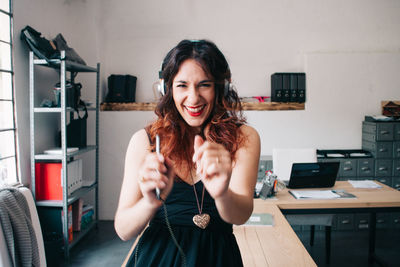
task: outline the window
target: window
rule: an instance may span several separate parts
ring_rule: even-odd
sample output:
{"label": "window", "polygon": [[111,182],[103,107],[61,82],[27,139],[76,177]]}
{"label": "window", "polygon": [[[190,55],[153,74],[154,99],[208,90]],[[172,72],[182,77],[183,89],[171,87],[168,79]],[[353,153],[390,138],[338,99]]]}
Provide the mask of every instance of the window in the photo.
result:
{"label": "window", "polygon": [[17,153],[16,134],[14,90],[12,56],[12,30],[13,20],[11,0],[0,0],[0,84],[0,186],[7,184],[13,184],[18,182],[17,167]]}

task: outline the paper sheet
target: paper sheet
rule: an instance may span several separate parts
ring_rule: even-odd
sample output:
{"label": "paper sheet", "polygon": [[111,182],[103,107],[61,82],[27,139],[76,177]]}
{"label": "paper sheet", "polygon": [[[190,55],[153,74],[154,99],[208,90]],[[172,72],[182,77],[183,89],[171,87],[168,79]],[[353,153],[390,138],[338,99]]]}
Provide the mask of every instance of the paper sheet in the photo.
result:
{"label": "paper sheet", "polygon": [[348,180],[349,183],[355,188],[380,188],[383,187],[373,181],[369,180]]}
{"label": "paper sheet", "polygon": [[335,193],[330,190],[290,190],[289,192],[297,199],[333,199],[340,198],[340,195],[339,195]]}

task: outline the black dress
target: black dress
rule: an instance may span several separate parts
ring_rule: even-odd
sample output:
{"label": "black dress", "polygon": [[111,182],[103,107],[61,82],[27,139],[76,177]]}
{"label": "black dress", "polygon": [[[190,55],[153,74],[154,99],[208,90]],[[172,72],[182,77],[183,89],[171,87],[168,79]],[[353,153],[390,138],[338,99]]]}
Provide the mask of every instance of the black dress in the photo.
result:
{"label": "black dress", "polygon": [[[165,203],[170,224],[177,241],[185,254],[186,262],[186,266],[205,266],[210,267],[215,266],[228,267],[243,266],[239,249],[234,234],[233,236],[232,225],[223,221],[219,215],[213,199],[205,189],[204,198],[203,213],[208,213],[211,218],[209,225],[204,230],[196,226],[192,221],[193,216],[199,213],[194,191],[192,186],[181,180],[175,182],[172,190]],[[128,266],[135,266],[135,253],[137,257],[136,266],[169,266],[182,267],[182,257],[170,234],[165,220],[164,207],[161,206],[151,221],[138,243],[128,262]],[[200,204],[204,184],[200,181],[195,185]]]}

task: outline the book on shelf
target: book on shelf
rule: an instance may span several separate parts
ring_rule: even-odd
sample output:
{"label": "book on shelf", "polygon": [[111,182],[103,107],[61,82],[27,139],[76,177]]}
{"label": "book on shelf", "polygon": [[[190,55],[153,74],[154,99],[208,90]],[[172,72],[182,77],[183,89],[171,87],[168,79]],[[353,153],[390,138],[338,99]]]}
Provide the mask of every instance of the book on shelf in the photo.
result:
{"label": "book on shelf", "polygon": [[82,211],[81,226],[81,230],[85,229],[93,220],[94,210],[92,205],[84,205]]}
{"label": "book on shelf", "polygon": [[73,231],[80,231],[81,229],[81,222],[83,206],[83,199],[79,198],[81,199],[79,199],[73,203],[72,209],[73,219]]}
{"label": "book on shelf", "polygon": [[[43,154],[56,155],[61,155],[62,153],[62,149],[60,148],[53,148],[45,150],[44,150]],[[80,149],[77,147],[70,147],[68,148],[67,149],[67,153],[72,153],[77,151]]]}

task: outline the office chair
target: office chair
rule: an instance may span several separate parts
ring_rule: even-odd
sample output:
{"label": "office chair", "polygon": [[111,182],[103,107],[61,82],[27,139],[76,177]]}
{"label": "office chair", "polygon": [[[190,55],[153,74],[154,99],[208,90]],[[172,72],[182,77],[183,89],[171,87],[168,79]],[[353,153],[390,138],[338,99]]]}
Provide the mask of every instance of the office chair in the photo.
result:
{"label": "office chair", "polygon": [[[285,181],[289,181],[292,165],[294,163],[308,163],[317,162],[317,158],[316,149],[310,148],[306,148],[304,149],[273,149],[273,171],[275,175],[276,173],[278,179]],[[331,234],[331,230],[333,223],[333,214],[328,214],[316,215],[311,214],[307,215],[286,215],[286,218],[291,225],[310,225],[310,244],[312,247],[314,243],[315,225],[320,225],[325,226],[325,238],[326,258],[326,262],[329,263],[330,261]]]}

